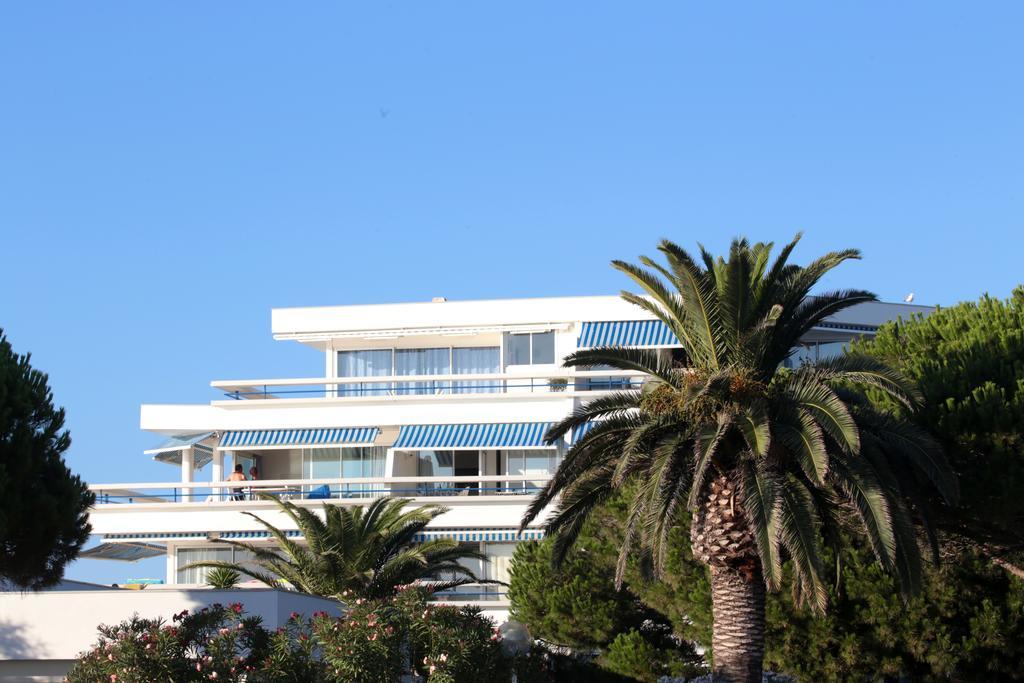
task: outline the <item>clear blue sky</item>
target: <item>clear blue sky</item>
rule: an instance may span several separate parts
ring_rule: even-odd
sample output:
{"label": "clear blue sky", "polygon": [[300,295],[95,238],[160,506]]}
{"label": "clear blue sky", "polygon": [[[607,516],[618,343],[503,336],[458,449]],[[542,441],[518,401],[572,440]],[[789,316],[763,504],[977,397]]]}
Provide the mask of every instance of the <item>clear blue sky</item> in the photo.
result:
{"label": "clear blue sky", "polygon": [[[737,233],[779,242],[805,230],[799,259],[839,247],[860,247],[866,259],[840,269],[827,286],[862,286],[895,300],[914,290],[920,303],[949,304],[987,292],[1004,297],[1019,280],[1024,177],[1024,5],[1018,2],[528,3],[434,2],[392,3],[6,3],[0,12],[0,318],[16,350],[30,350],[66,409],[74,442],[67,461],[90,482],[166,480],[178,473],[141,454],[157,440],[137,429],[140,402],[207,402],[210,379],[311,375],[323,369],[317,353],[270,339],[269,312],[276,306],[611,293],[625,284],[606,263],[650,251],[659,237],[720,249]],[[109,581],[162,572],[162,563],[136,566],[91,562],[73,565],[70,577]]]}

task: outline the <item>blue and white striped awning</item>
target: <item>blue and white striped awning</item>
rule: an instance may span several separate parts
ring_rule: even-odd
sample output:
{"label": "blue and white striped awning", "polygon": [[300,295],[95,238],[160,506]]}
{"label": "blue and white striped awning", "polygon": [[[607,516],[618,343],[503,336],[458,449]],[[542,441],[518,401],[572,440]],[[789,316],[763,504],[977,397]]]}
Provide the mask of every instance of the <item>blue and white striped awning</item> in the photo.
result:
{"label": "blue and white striped awning", "polygon": [[415,542],[423,542],[437,538],[450,538],[462,542],[500,542],[505,541],[512,542],[526,540],[539,540],[544,538],[544,531],[537,529],[527,529],[520,534],[514,529],[478,529],[474,530],[439,530],[422,532],[413,537]]}
{"label": "blue and white striped awning", "polygon": [[402,426],[397,439],[393,447],[397,449],[447,449],[551,447],[543,441],[544,433],[554,424],[549,422],[527,423],[454,424],[446,425],[410,425]]}
{"label": "blue and white striped awning", "polygon": [[596,424],[594,421],[588,421],[572,430],[571,444],[574,444],[584,437]]}
{"label": "blue and white striped awning", "polygon": [[243,448],[249,449],[294,446],[349,444],[371,445],[381,431],[376,427],[354,427],[348,428],[296,429],[240,431],[230,431],[223,434],[219,450]]}
{"label": "blue and white striped awning", "polygon": [[578,348],[590,348],[602,346],[646,347],[661,347],[680,346],[679,341],[666,324],[660,320],[640,320],[638,321],[621,321],[583,322],[577,344]]}

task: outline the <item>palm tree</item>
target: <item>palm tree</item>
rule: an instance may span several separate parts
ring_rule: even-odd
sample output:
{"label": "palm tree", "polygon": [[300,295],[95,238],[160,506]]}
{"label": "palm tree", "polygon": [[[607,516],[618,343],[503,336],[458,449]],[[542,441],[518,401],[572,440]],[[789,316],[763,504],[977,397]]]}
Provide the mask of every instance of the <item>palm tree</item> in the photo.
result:
{"label": "palm tree", "polygon": [[407,510],[408,499],[378,498],[364,508],[324,504],[323,517],[291,502],[264,495],[265,499],[274,500],[297,527],[303,538],[303,542],[290,538],[285,532],[252,513],[245,513],[260,522],[277,542],[277,548],[224,539],[214,541],[247,551],[253,555],[255,565],[217,561],[195,562],[186,567],[228,568],[277,588],[285,580],[297,591],[337,599],[343,597],[380,598],[392,595],[399,586],[423,581],[432,591],[445,590],[469,583],[495,583],[478,579],[469,569],[458,563],[462,559],[486,559],[483,555],[449,538],[437,538],[418,543],[414,540],[430,521],[448,510],[433,504]]}
{"label": "palm tree", "polygon": [[584,404],[546,433],[552,441],[589,423],[589,432],[569,449],[558,470],[524,515],[523,527],[558,499],[545,529],[556,538],[556,562],[570,548],[592,510],[618,491],[630,497],[628,520],[618,565],[619,582],[631,557],[656,576],[663,565],[669,534],[684,507],[692,513],[690,534],[693,555],[710,567],[713,609],[712,668],[717,681],[760,681],[764,650],[764,591],[779,588],[786,560],[792,565],[793,589],[801,601],[823,611],[827,597],[822,545],[838,548],[840,534],[860,529],[882,566],[897,573],[905,590],[913,593],[920,579],[921,555],[913,521],[926,521],[922,490],[933,485],[950,503],[957,497],[957,481],[937,443],[920,430],[876,409],[865,399],[863,389],[882,392],[912,409],[919,403],[919,392],[897,372],[869,357],[846,355],[791,369],[782,367],[803,336],[830,315],[877,297],[867,291],[847,290],[809,296],[810,289],[832,268],[859,255],[855,249],[830,253],[801,268],[787,262],[800,234],[770,263],[771,244],[733,240],[727,260],[701,249],[700,262],[669,240],[658,244],[668,267],[645,257],[639,266],[617,261],[612,264],[638,284],[647,296],[623,292],[622,297],[663,321],[680,341],[686,362],[676,362],[658,351],[608,347],[577,351],[565,360],[566,367],[603,365],[644,373],[641,389],[617,392]]}

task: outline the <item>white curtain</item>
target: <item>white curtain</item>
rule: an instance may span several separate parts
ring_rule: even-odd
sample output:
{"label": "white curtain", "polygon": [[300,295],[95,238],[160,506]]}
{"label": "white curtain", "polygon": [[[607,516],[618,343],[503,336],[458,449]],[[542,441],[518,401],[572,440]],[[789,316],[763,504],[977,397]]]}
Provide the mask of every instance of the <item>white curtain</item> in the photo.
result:
{"label": "white curtain", "polygon": [[[469,347],[452,349],[453,369],[452,374],[487,374],[500,372],[500,347]],[[464,381],[455,381],[453,393],[499,393],[501,389],[499,380],[468,380]]]}
{"label": "white curtain", "polygon": [[[392,374],[392,353],[390,349],[379,350],[339,351],[338,356],[338,363],[337,376],[342,377],[362,377],[387,376]],[[345,396],[386,395],[391,385],[385,381],[380,383],[350,384],[340,384],[338,395]]]}
{"label": "white curtain", "polygon": [[204,584],[211,569],[207,568],[198,568],[181,569],[188,564],[201,561],[219,561],[232,562],[232,547],[225,548],[209,547],[207,548],[183,548],[177,550],[178,583],[189,584]]}
{"label": "white curtain", "polygon": [[[425,348],[423,349],[398,349],[395,354],[395,375],[438,375],[451,374],[450,348]],[[398,382],[396,389],[398,394],[429,394],[442,393],[451,386],[449,381],[423,381],[421,382]]]}

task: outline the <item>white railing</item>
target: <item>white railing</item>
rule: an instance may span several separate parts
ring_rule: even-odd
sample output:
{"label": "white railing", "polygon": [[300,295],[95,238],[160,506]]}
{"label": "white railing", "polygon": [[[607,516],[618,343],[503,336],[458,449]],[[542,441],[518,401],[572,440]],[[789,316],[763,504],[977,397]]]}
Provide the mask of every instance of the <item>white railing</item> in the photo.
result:
{"label": "white railing", "polygon": [[263,400],[305,398],[355,399],[420,398],[432,396],[455,396],[481,394],[537,394],[574,395],[581,392],[591,395],[595,392],[636,388],[640,386],[644,373],[632,371],[608,370],[555,370],[530,372],[526,374],[496,373],[430,375],[395,375],[363,377],[221,380],[211,382],[212,387],[221,391],[231,399],[258,399]]}
{"label": "white railing", "polygon": [[237,482],[179,482],[96,484],[88,486],[95,493],[97,506],[133,504],[236,504],[263,500],[263,496],[271,496],[286,500],[325,501],[329,500],[354,501],[383,497],[432,498],[447,497],[460,499],[467,496],[529,496],[538,492],[551,477],[547,474],[536,475],[408,476],[349,478],[284,479]]}

